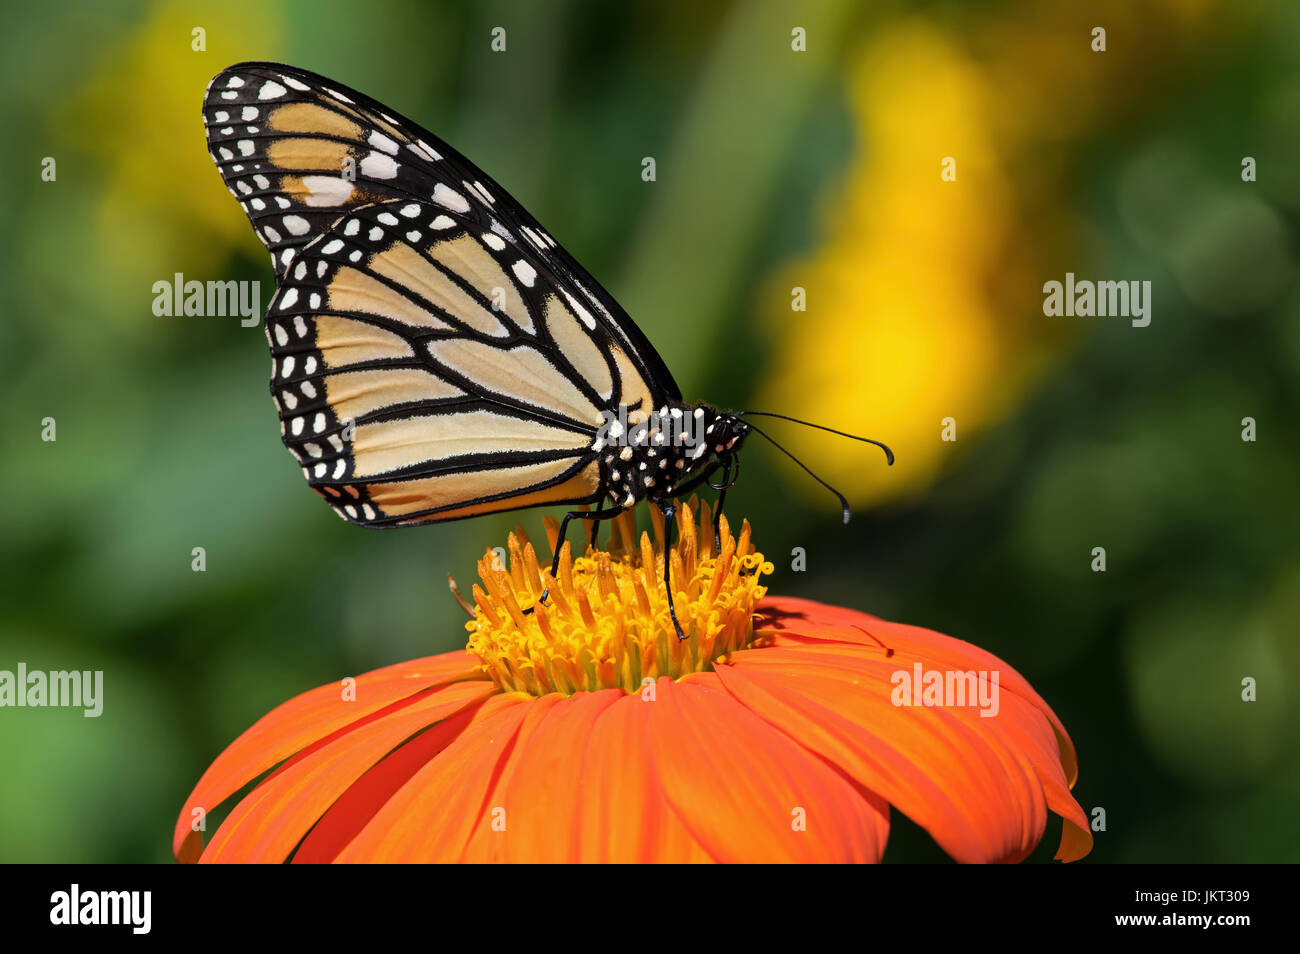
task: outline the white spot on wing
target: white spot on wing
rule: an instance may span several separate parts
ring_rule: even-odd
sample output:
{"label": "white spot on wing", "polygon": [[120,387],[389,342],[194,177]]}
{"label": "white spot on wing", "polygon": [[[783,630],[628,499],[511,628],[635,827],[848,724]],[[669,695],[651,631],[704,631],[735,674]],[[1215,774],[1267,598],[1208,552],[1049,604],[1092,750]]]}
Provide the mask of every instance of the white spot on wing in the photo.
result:
{"label": "white spot on wing", "polygon": [[441,183],[437,183],[431,197],[439,204],[455,212],[464,213],[468,212],[470,208],[468,201],[461,194]]}
{"label": "white spot on wing", "polygon": [[390,179],[395,177],[397,173],[397,164],[390,156],[376,152],[372,152],[362,159],[360,166],[361,173],[369,178],[384,179]]}
{"label": "white spot on wing", "polygon": [[398,151],[398,145],[390,138],[377,131],[373,131],[368,140],[370,145],[391,155],[395,156]]}
{"label": "white spot on wing", "polygon": [[354,183],[338,177],[315,175],[303,177],[302,183],[310,192],[303,200],[307,205],[315,207],[341,205],[349,199],[354,189]]}
{"label": "white spot on wing", "polygon": [[514,261],[512,266],[512,270],[517,277],[522,281],[525,286],[532,287],[537,277],[537,272],[529,263],[521,259]]}

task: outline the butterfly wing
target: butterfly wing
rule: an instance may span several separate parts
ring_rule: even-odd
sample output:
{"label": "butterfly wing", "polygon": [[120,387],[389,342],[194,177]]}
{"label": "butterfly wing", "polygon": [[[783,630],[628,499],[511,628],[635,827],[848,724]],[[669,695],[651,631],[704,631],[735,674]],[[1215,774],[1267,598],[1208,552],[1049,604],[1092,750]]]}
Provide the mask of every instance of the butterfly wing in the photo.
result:
{"label": "butterfly wing", "polygon": [[493,233],[528,253],[583,321],[601,325],[623,348],[653,390],[655,406],[680,399],[680,391],[661,357],[618,303],[502,187],[440,138],[363,94],[311,72],[275,63],[243,63],[225,69],[210,83],[205,97],[204,114],[210,151],[226,183],[270,251],[277,274],[282,274],[298,250],[321,234],[341,213],[370,203],[402,199],[436,203],[471,226]]}
{"label": "butterfly wing", "polygon": [[273,357],[272,392],[280,412],[284,440],[312,485],[347,521],[372,525],[396,525],[460,518],[498,510],[565,502],[594,503],[602,492],[595,438],[608,407],[648,405],[654,395],[625,350],[599,323],[584,321],[538,257],[434,203],[398,200],[353,208],[293,257],[268,308],[265,326]]}

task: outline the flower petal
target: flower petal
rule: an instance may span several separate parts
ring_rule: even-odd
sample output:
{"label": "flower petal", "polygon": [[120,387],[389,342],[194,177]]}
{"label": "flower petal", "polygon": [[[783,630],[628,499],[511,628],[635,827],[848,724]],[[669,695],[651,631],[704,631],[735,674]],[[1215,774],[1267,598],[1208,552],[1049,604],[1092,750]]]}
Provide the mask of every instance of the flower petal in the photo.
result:
{"label": "flower petal", "polygon": [[[1019,860],[1035,847],[1045,826],[1043,805],[1066,820],[1058,857],[1070,861],[1090,851],[1091,837],[1084,813],[1070,794],[1063,765],[1074,752],[1053,713],[1014,670],[992,655],[947,636],[805,601],[783,600],[775,633],[795,629],[798,636],[777,635],[772,646],[734,654],[717,670],[722,683],[759,714],[835,764],[845,767],[861,784],[879,792],[925,828],[959,861]],[[999,678],[998,715],[982,719],[977,707],[904,707],[891,704],[892,675],[919,662],[925,670],[995,671]]]}
{"label": "flower petal", "polygon": [[451,743],[477,718],[482,719],[504,704],[513,705],[519,701],[496,695],[488,698],[480,705],[465,708],[431,727],[392,752],[349,787],[312,828],[294,853],[292,861],[296,864],[331,863],[369,822],[390,797],[418,771]]}
{"label": "flower petal", "polygon": [[510,756],[511,766],[494,792],[493,803],[504,809],[505,828],[501,831],[485,830],[480,846],[485,859],[515,863],[569,863],[579,860],[579,839],[582,797],[585,790],[603,788],[603,780],[582,770],[594,726],[604,711],[627,696],[621,689],[608,689],[595,692],[581,692],[557,702],[546,711],[526,740],[521,738]]}
{"label": "flower petal", "polygon": [[275,708],[238,737],[208,768],[186,801],[176,823],[173,848],[176,859],[184,862],[197,860],[201,849],[201,832],[192,830],[196,810],[201,809],[205,817],[236,791],[274,765],[343,728],[426,689],[451,682],[482,678],[478,660],[462,650],[419,659],[375,670],[356,677],[354,701],[345,701],[339,683],[327,684],[300,695]]}
{"label": "flower petal", "polygon": [[639,694],[628,694],[601,712],[592,731],[582,767],[577,822],[579,833],[579,859],[586,862],[619,863],[701,863],[713,860],[668,803],[655,762],[651,724],[655,703],[647,701]]}
{"label": "flower petal", "polygon": [[855,610],[792,597],[768,597],[757,607],[762,616],[755,624],[756,628],[773,627],[784,634],[805,636],[809,639],[854,642],[867,646],[896,648],[895,643],[907,645],[919,655],[925,656],[950,668],[962,670],[998,670],[1002,673],[1001,690],[1013,692],[1028,700],[1048,718],[1057,736],[1061,761],[1071,787],[1077,779],[1078,768],[1075,750],[1063,725],[1049,706],[1016,670],[990,652],[967,642],[921,627],[892,622]]}
{"label": "flower petal", "polygon": [[321,816],[359,777],[405,740],[497,692],[494,684],[475,680],[430,689],[420,699],[348,731],[313,750],[256,787],[230,812],[199,860],[205,863],[282,862]]}
{"label": "flower petal", "polygon": [[706,851],[721,862],[879,862],[888,833],[888,806],[874,794],[861,791],[830,766],[750,711],[724,690],[715,673],[699,673],[675,682],[665,677],[656,684],[657,700],[651,706],[655,765],[668,802]]}
{"label": "flower petal", "polygon": [[517,741],[524,722],[532,715],[533,720],[561,698],[555,695],[538,699],[519,693],[510,693],[492,697],[461,733],[392,795],[338,856],[338,862],[388,862],[409,863],[458,861],[463,857],[466,845],[479,825],[491,826],[492,816],[490,800],[497,781]]}

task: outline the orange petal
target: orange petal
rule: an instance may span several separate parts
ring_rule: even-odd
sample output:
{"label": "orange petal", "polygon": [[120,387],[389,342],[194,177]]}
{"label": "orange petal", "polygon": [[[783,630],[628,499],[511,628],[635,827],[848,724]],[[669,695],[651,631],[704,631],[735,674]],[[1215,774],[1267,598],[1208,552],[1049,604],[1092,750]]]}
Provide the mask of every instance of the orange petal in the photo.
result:
{"label": "orange petal", "polygon": [[964,670],[999,670],[1001,691],[1015,693],[1030,702],[1047,717],[1057,735],[1061,762],[1072,787],[1077,777],[1077,759],[1073,745],[1063,725],[1048,705],[1016,670],[991,653],[972,644],[925,628],[887,621],[855,610],[792,597],[768,597],[756,608],[763,618],[755,622],[756,629],[773,626],[782,633],[817,640],[853,642],[870,647],[908,648],[916,654],[933,660],[949,668]]}
{"label": "orange petal", "polygon": [[461,650],[385,667],[356,677],[354,701],[345,701],[340,684],[330,683],[302,694],[278,706],[238,737],[209,767],[187,799],[177,821],[174,836],[174,856],[183,863],[196,860],[201,850],[201,833],[192,829],[195,809],[202,809],[205,817],[233,793],[277,763],[337,731],[431,687],[462,680],[481,678],[478,659]]}
{"label": "orange petal", "polygon": [[721,862],[879,862],[888,833],[888,807],[881,798],[857,788],[836,770],[760,718],[724,690],[715,673],[699,673],[675,682],[664,676],[656,685],[657,701],[650,704],[655,764],[667,801],[698,842],[712,856]]}
{"label": "orange petal", "polygon": [[200,859],[204,863],[282,862],[319,818],[359,777],[406,739],[498,691],[492,683],[474,680],[431,689],[419,700],[348,731],[313,750],[255,788],[232,811],[217,831]]}
{"label": "orange petal", "polygon": [[394,862],[405,863],[460,861],[467,843],[479,824],[492,824],[490,799],[499,774],[515,745],[522,724],[529,714],[558,702],[558,696],[535,699],[518,692],[492,697],[457,737],[399,788],[338,855],[338,862]]}
{"label": "orange petal", "polygon": [[713,861],[668,803],[656,768],[652,743],[651,718],[655,702],[644,701],[640,694],[627,694],[601,712],[591,732],[581,770],[582,785],[578,793],[576,824],[578,831],[578,857],[580,861],[610,863],[696,863]]}
{"label": "orange petal", "polygon": [[518,701],[495,694],[481,704],[465,708],[428,729],[395,750],[367,772],[335,802],[312,828],[293,855],[293,864],[331,863],[398,789],[464,731],[476,717],[481,719],[503,705],[514,705]]}
{"label": "orange petal", "polygon": [[579,860],[579,831],[582,797],[586,790],[602,788],[603,780],[583,770],[586,751],[596,722],[605,710],[627,696],[621,689],[609,689],[591,693],[584,692],[562,699],[547,710],[526,740],[521,738],[511,756],[511,771],[504,774],[493,801],[504,809],[504,831],[485,830],[481,848],[491,860],[531,863],[567,863]]}
{"label": "orange petal", "polygon": [[[862,784],[878,792],[928,830],[949,854],[961,861],[1020,860],[1039,842],[1045,826],[1044,806],[1067,820],[1058,857],[1069,861],[1086,854],[1092,842],[1085,815],[1070,794],[1062,763],[1073,750],[1051,711],[1012,668],[986,652],[938,633],[890,623],[828,606],[824,615],[835,628],[854,620],[893,651],[888,657],[875,640],[836,636],[808,620],[818,605],[801,602],[802,619],[783,618],[779,626],[799,629],[800,637],[777,636],[774,646],[731,655],[732,674],[719,667],[721,681],[759,713],[809,747],[847,769]],[[902,707],[891,703],[893,673],[911,669],[917,661],[927,670],[993,670],[999,674],[999,711],[995,717],[982,718],[977,707]]]}

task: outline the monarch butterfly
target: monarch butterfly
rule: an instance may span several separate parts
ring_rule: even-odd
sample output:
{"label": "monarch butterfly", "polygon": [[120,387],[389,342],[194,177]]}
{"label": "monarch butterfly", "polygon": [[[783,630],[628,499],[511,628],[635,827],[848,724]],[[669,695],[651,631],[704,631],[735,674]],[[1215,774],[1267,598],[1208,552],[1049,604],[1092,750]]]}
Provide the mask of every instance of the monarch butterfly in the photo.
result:
{"label": "monarch butterfly", "polygon": [[[542,505],[595,506],[563,517],[552,574],[571,518],[602,520],[646,500],[662,510],[669,546],[674,532],[675,500],[706,482],[719,493],[717,513],[738,473],[737,452],[751,430],[772,440],[746,418],[763,412],[722,412],[706,404],[687,405],[662,358],[623,309],[503,188],[441,139],[363,94],[311,72],[275,63],[249,62],[228,67],[208,84],[203,110],[210,155],[272,257],[277,286],[263,321],[272,356],[271,393],[279,412],[283,439],[313,488],[349,523],[377,527],[406,526]],[[670,615],[681,635],[666,562],[664,571]]]}

